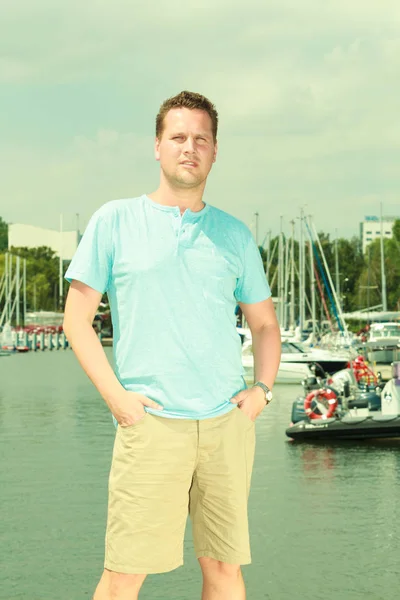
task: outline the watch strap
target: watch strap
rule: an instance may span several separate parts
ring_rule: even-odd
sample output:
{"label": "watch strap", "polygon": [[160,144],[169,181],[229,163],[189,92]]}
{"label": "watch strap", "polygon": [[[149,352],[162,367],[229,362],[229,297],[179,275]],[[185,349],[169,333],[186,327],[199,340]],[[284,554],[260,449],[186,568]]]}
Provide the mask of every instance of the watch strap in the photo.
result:
{"label": "watch strap", "polygon": [[272,399],[272,393],[269,387],[265,384],[262,382],[258,381],[254,383],[253,387],[259,387],[263,390],[265,394],[265,398],[266,404],[270,404],[269,403]]}

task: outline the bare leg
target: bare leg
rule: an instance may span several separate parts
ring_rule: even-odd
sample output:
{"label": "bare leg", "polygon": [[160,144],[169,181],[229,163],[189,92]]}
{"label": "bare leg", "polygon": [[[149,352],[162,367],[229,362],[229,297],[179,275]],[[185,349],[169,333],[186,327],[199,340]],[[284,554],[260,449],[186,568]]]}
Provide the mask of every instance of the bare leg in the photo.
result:
{"label": "bare leg", "polygon": [[94,595],[93,600],[137,600],[138,598],[139,591],[147,575],[126,574],[114,572],[105,569]]}
{"label": "bare leg", "polygon": [[240,567],[240,565],[235,565],[224,563],[208,557],[201,557],[199,560],[203,575],[203,585],[202,600],[245,600],[246,596],[245,587]]}

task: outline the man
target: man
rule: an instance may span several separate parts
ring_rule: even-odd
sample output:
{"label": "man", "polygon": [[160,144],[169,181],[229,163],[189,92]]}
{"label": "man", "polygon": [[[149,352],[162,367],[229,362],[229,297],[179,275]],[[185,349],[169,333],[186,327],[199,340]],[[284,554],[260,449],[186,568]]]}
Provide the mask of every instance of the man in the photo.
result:
{"label": "man", "polygon": [[[250,563],[247,505],[255,442],[255,420],[269,401],[280,358],[280,334],[257,246],[247,226],[229,214],[202,202],[207,177],[216,158],[218,116],[214,105],[203,96],[185,91],[164,102],[156,119],[155,158],[161,163],[160,184],[155,192],[137,198],[108,202],[93,215],[65,277],[71,282],[65,309],[64,329],[80,363],[108,405],[118,425],[110,474],[105,567],[93,600],[135,600],[147,574],[167,572],[183,564],[183,538],[188,511],[192,520],[195,550],[203,573],[203,600],[244,600],[245,590],[240,565]],[[91,324],[102,296],[107,291],[110,303],[114,330],[115,374],[111,368]],[[248,389],[242,376],[240,337],[236,331],[235,308],[238,302],[252,332],[257,385]]]}

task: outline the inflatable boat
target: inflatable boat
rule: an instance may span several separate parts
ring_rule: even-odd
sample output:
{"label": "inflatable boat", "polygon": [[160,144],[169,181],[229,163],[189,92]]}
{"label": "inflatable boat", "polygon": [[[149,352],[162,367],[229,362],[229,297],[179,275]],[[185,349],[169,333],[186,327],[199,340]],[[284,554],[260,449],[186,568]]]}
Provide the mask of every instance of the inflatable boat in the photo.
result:
{"label": "inflatable boat", "polygon": [[349,414],[341,418],[332,418],[325,420],[315,420],[309,419],[303,420],[289,427],[286,431],[286,435],[294,440],[319,439],[356,439],[379,438],[400,438],[400,415],[393,416],[391,415],[357,416],[353,416]]}
{"label": "inflatable boat", "polygon": [[373,390],[355,388],[354,373],[350,370],[341,372],[329,379],[331,385],[320,385],[310,382],[305,387],[307,393],[305,397],[296,399],[292,407],[292,421],[290,427],[285,431],[288,437],[295,440],[320,439],[351,439],[396,438],[400,439],[400,362],[392,364],[392,377],[381,390],[378,386]]}

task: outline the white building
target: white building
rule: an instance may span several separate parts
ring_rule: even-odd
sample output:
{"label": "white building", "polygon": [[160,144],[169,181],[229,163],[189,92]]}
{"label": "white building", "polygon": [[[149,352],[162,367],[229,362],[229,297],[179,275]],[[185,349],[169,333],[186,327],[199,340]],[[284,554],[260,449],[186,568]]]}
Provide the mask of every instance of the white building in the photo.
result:
{"label": "white building", "polygon": [[[366,216],[364,220],[360,225],[360,235],[362,243],[362,247],[363,253],[365,253],[368,245],[376,239],[380,238],[381,232],[381,222],[378,216]],[[392,238],[392,230],[394,222],[397,218],[393,217],[383,217],[382,225],[384,238]]]}
{"label": "white building", "polygon": [[12,246],[17,247],[23,247],[34,248],[44,246],[51,248],[59,257],[61,251],[63,260],[67,261],[71,260],[77,248],[79,240],[79,233],[76,231],[65,231],[61,232],[56,230],[42,228],[30,225],[20,224],[8,224],[8,246],[10,251]]}

